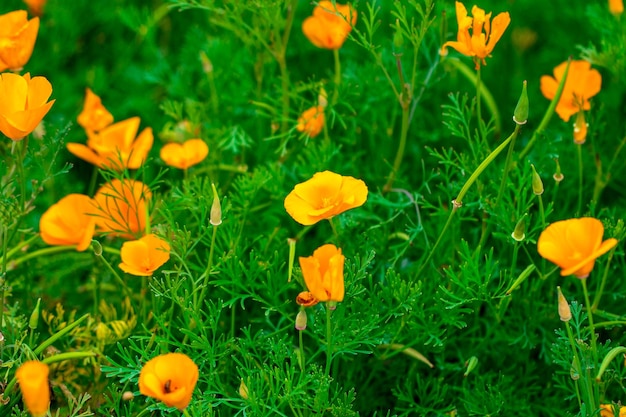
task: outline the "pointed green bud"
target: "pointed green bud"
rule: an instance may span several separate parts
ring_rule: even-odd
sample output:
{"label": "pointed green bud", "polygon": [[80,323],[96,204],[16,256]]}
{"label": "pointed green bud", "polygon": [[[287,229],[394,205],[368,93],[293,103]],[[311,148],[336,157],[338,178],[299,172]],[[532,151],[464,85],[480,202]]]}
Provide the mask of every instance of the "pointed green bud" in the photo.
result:
{"label": "pointed green bud", "polygon": [[221,219],[222,214],[221,205],[217,191],[213,182],[211,185],[213,193],[213,202],[211,207],[210,216],[210,224],[214,226],[219,226],[222,222],[222,217]]}
{"label": "pointed green bud", "polygon": [[94,252],[95,255],[97,256],[101,256],[103,252],[103,249],[101,244],[97,240],[93,239],[92,239],[91,243],[91,247]]}
{"label": "pointed green bud", "polygon": [[477,367],[478,363],[478,359],[476,356],[472,356],[466,363],[466,368],[467,368],[464,374],[464,377],[466,377]]}
{"label": "pointed green bud", "polygon": [[37,303],[32,313],[31,314],[29,321],[29,327],[32,331],[33,330],[37,329],[38,325],[39,318],[40,312],[40,304],[41,298],[38,298]]}
{"label": "pointed green bud", "polygon": [[558,158],[555,158],[556,166],[556,171],[553,176],[553,178],[557,183],[561,182],[564,178],[564,176],[561,171],[561,169]]}
{"label": "pointed green bud", "polygon": [[534,166],[534,165],[531,164],[532,172],[532,186],[533,192],[535,195],[539,195],[543,194],[544,190],[543,182],[542,181]]}
{"label": "pointed green bud", "polygon": [[558,300],[558,313],[561,321],[567,322],[572,319],[572,315],[570,307],[568,303],[561,290],[560,286],[557,286]]}
{"label": "pointed green bud", "polygon": [[519,220],[516,225],[514,230],[511,235],[513,239],[519,242],[523,241],[525,237],[525,227],[526,229],[525,221],[527,214],[524,214]]}
{"label": "pointed green bud", "polygon": [[398,19],[396,19],[395,32],[393,38],[393,42],[395,50],[396,48],[396,53],[400,51],[404,43],[404,39],[402,31],[400,27],[400,24]]}
{"label": "pointed green bud", "polygon": [[529,104],[527,92],[527,81],[525,80],[523,84],[522,92],[515,109],[513,119],[518,125],[522,125],[527,123],[528,116],[529,112]]}

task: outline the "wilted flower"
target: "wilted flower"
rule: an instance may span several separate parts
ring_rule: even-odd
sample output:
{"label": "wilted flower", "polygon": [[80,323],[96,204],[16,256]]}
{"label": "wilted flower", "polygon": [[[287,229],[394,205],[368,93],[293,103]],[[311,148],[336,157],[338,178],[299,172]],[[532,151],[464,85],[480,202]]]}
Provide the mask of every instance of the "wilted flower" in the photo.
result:
{"label": "wilted flower", "polygon": [[305,132],[309,136],[313,138],[317,136],[322,130],[324,126],[325,122],[324,107],[320,106],[314,106],[304,111],[298,119],[298,122],[296,126],[296,129],[301,132]]}
{"label": "wilted flower", "polygon": [[315,297],[311,292],[307,291],[301,291],[296,298],[296,303],[304,307],[309,307],[318,304],[319,300],[315,298]]}
{"label": "wilted flower", "polygon": [[330,218],[352,208],[358,207],[366,202],[368,191],[366,184],[361,180],[348,176],[343,176],[329,171],[317,172],[310,180],[296,185],[285,199],[284,204],[286,210],[294,220],[303,225],[312,225],[321,220]]}
{"label": "wilted flower", "polygon": [[145,228],[147,211],[147,205],[151,197],[151,192],[147,186],[141,182],[129,179],[122,180],[114,179],[99,189],[94,197],[96,207],[92,211],[99,232],[111,233],[113,235],[132,240],[135,236],[141,235]]}
{"label": "wilted flower", "polygon": [[160,158],[169,166],[180,169],[186,169],[203,161],[207,156],[209,152],[209,149],[206,143],[201,139],[190,139],[182,143],[169,143],[163,146],[160,151]]}
{"label": "wilted flower", "polygon": [[78,124],[82,126],[84,129],[94,131],[99,131],[112,124],[114,119],[111,113],[103,105],[99,96],[94,93],[90,88],[87,88],[84,102],[83,109],[77,118]]}
{"label": "wilted flower", "polygon": [[307,314],[305,310],[301,309],[297,314],[294,327],[298,330],[301,331],[305,330],[307,326]]}
{"label": "wilted flower", "polygon": [[38,17],[28,20],[26,10],[19,10],[0,15],[0,71],[10,70],[16,72],[21,70],[31,57],[38,32],[40,22]]}
{"label": "wilted flower", "polygon": [[50,393],[48,377],[49,375],[49,369],[48,365],[38,361],[26,361],[17,370],[15,375],[19,384],[25,406],[33,417],[40,417],[45,416],[48,410],[50,402]]}
{"label": "wilted flower", "polygon": [[80,158],[101,168],[107,168],[120,171],[125,168],[134,169],[141,167],[147,156],[153,144],[153,133],[151,128],[146,128],[136,137],[140,122],[140,117],[134,117],[109,126],[98,132],[87,130],[88,139],[86,145],[75,143],[68,143],[67,148],[71,153]]}
{"label": "wilted flower", "polygon": [[313,12],[313,15],[305,19],[302,26],[303,33],[317,48],[332,49],[340,49],[356,22],[357,18],[357,11],[350,5],[342,5],[338,3],[333,4],[331,1],[323,0],[318,3]]}
{"label": "wilted flower", "polygon": [[199,376],[199,371],[197,365],[186,355],[182,353],[168,353],[156,357],[147,362],[141,370],[138,383],[141,394],[157,399],[161,401],[168,407],[175,407],[180,410],[185,409],[191,400],[192,395]]}
{"label": "wilted flower", "polygon": [[[499,13],[491,22],[491,12],[486,15],[484,10],[474,5],[472,9],[472,17],[468,16],[467,10],[461,2],[456,1],[456,13],[458,26],[457,41],[449,41],[444,43],[441,50],[441,55],[447,55],[447,48],[451,47],[464,55],[474,57],[477,70],[481,62],[485,65],[485,58],[490,56],[497,42],[499,41],[510,22],[510,17],[508,12]],[[472,33],[469,32],[471,27]]]}
{"label": "wilted flower", "polygon": [[541,256],[561,267],[561,276],[574,275],[578,278],[583,279],[587,277],[593,268],[597,258],[612,249],[618,242],[615,238],[610,238],[602,242],[604,230],[602,222],[594,218],[587,217],[558,221],[551,224],[541,233],[537,243],[538,252]]}
{"label": "wilted flower", "polygon": [[149,234],[137,240],[125,242],[121,248],[120,254],[122,262],[118,266],[125,272],[137,276],[150,276],[170,258],[170,246],[167,242],[153,234]]}
{"label": "wilted flower", "polygon": [[94,200],[85,195],[79,194],[70,194],[60,200],[49,208],[40,218],[40,233],[43,241],[50,245],[76,245],[76,251],[84,251],[89,247],[95,230],[95,219],[93,215],[87,214],[93,212],[94,206]]}
{"label": "wilted flower", "polygon": [[[601,88],[602,79],[600,73],[596,70],[591,68],[591,64],[583,60],[573,60],[570,64],[566,80],[558,103],[556,107],[557,114],[565,121],[568,122],[571,116],[581,111],[590,109],[589,99],[597,94]],[[547,99],[552,100],[555,96],[560,82],[563,77],[567,65],[567,61],[555,67],[553,72],[554,76],[545,75],[540,78],[540,88],[542,93]]]}
{"label": "wilted flower", "polygon": [[56,100],[47,101],[52,93],[52,87],[49,81],[44,77],[38,76],[31,79],[30,74],[20,75],[9,73],[0,74],[0,131],[13,140],[21,140],[34,130],[48,112]]}
{"label": "wilted flower", "polygon": [[339,302],[343,301],[344,295],[344,267],[345,257],[342,253],[341,249],[331,244],[326,244],[315,250],[312,256],[308,257],[300,257],[299,261],[303,277],[307,287],[311,294],[319,301],[334,301]]}

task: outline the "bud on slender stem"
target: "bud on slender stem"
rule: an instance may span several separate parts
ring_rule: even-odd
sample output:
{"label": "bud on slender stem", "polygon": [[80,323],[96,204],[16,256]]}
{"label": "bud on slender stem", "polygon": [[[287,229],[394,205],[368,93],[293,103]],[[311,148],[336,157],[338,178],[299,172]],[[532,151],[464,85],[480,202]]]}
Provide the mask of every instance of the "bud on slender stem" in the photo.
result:
{"label": "bud on slender stem", "polygon": [[556,170],[553,176],[553,178],[557,183],[561,182],[564,178],[564,176],[561,171],[561,169],[558,158],[555,158],[556,166]]}
{"label": "bud on slender stem", "polygon": [[219,226],[222,222],[222,214],[221,205],[217,191],[213,182],[211,185],[213,193],[213,202],[211,207],[210,216],[210,224],[214,226]]}
{"label": "bud on slender stem", "polygon": [[544,190],[543,182],[542,181],[534,166],[534,165],[531,164],[532,172],[532,186],[533,192],[535,195],[539,195],[543,194]]}
{"label": "bud on slender stem", "polygon": [[528,116],[529,112],[529,104],[527,92],[527,81],[525,80],[523,84],[522,92],[515,109],[513,119],[518,125],[522,125],[527,123]]}
{"label": "bud on slender stem", "polygon": [[298,313],[296,317],[295,324],[295,328],[300,331],[302,331],[306,329],[307,323],[307,317],[305,309],[301,309]]}
{"label": "bud on slender stem", "polygon": [[571,320],[572,316],[570,307],[560,288],[561,287],[557,287],[558,297],[558,310],[559,316],[562,321],[567,322]]}
{"label": "bud on slender stem", "polygon": [[511,235],[513,239],[519,242],[523,241],[525,237],[525,219],[527,215],[528,214],[524,214],[519,220],[516,225],[514,230]]}
{"label": "bud on slender stem", "polygon": [[40,304],[41,298],[38,298],[37,303],[32,313],[31,314],[29,321],[29,327],[32,331],[33,330],[37,329],[40,312]]}

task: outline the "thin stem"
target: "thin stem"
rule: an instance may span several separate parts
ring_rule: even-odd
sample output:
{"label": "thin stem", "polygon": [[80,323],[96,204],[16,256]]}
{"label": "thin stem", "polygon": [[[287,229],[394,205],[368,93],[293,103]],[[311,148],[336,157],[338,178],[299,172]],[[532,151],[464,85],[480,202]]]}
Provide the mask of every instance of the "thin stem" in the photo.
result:
{"label": "thin stem", "polygon": [[300,361],[300,365],[301,371],[304,371],[306,361],[305,360],[305,356],[303,338],[303,330],[298,330],[299,336],[299,343]]}
{"label": "thin stem", "polygon": [[406,146],[409,127],[410,104],[410,97],[406,103],[402,103],[402,116],[401,133],[400,140],[394,161],[394,164],[392,170],[389,175],[386,183],[382,191],[387,192],[392,188],[395,177],[399,169],[402,162]]}
{"label": "thin stem", "polygon": [[[565,322],[565,324],[570,344],[574,357],[574,364],[575,370],[580,377],[582,374],[582,368],[581,363],[576,344],[574,340],[573,333],[569,322]],[[578,386],[578,380],[575,380],[576,392],[579,405],[580,409],[582,406],[582,402]]]}
{"label": "thin stem", "polygon": [[581,216],[582,206],[583,182],[583,167],[582,148],[582,144],[576,144],[577,150],[579,172],[578,191],[578,195],[577,214]]}
{"label": "thin stem", "polygon": [[608,258],[601,281],[598,289],[594,297],[594,301],[591,307],[591,312],[595,312],[600,302],[605,286],[608,277],[608,273],[610,269],[610,265],[614,254],[617,247],[615,247],[608,253]]}
{"label": "thin stem", "polygon": [[586,282],[588,280],[585,278],[581,279],[585,300],[585,304],[587,308],[587,312],[589,324],[589,328],[591,340],[591,344],[594,362],[594,367],[598,362],[598,355],[596,343],[596,336],[594,324],[593,319],[593,313],[591,309],[592,304],[590,302],[589,294]]}
{"label": "thin stem", "polygon": [[76,250],[76,245],[61,245],[59,246],[53,246],[42,248],[33,252],[27,254],[11,262],[10,267],[14,268],[31,259],[36,258],[41,256],[45,256],[57,253],[59,253],[71,250]]}
{"label": "thin stem", "polygon": [[98,167],[94,165],[93,168],[91,177],[87,194],[89,196],[93,196],[95,192],[95,188],[96,188],[99,171]]}
{"label": "thin stem", "polygon": [[334,90],[332,98],[331,105],[336,104],[339,97],[339,89],[341,82],[341,65],[339,53],[339,49],[333,49],[334,65]]}
{"label": "thin stem", "polygon": [[[209,282],[213,259],[215,243],[217,230],[218,226],[213,226],[213,230],[210,247],[209,256],[206,269],[204,275],[204,280],[202,290],[201,290],[199,299],[194,299],[194,305],[198,310],[199,306],[199,303],[202,303],[208,289]],[[196,292],[193,293],[196,294]]]}
{"label": "thin stem", "polygon": [[506,158],[505,165],[498,193],[495,206],[498,207],[504,193],[508,177],[508,175],[511,165],[513,151],[515,146],[516,139],[516,135],[511,141],[508,149]]}
{"label": "thin stem", "polygon": [[542,195],[538,195],[537,198],[538,198],[539,208],[542,225],[542,229],[545,229],[546,227],[546,223],[544,206],[543,202]]}
{"label": "thin stem", "polygon": [[332,311],[329,306],[330,302],[326,302],[326,347],[327,349],[325,373],[326,375],[330,376],[330,372],[332,360],[332,338],[331,319],[331,315]]}
{"label": "thin stem", "polygon": [[482,134],[482,130],[481,126],[482,122],[481,109],[481,100],[480,96],[481,88],[481,66],[479,62],[476,66],[476,109],[477,121],[478,131],[480,135],[481,140],[485,140]]}

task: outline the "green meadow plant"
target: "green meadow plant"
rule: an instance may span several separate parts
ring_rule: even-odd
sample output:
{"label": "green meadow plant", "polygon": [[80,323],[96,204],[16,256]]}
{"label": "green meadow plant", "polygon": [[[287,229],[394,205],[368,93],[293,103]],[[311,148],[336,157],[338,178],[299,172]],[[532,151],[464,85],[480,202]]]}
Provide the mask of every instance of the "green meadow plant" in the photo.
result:
{"label": "green meadow plant", "polygon": [[408,416],[619,416],[626,413],[626,294],[624,290],[624,181],[626,33],[622,2],[468,2],[423,0],[378,1],[216,0],[74,1],[5,0],[0,9],[0,416]]}

